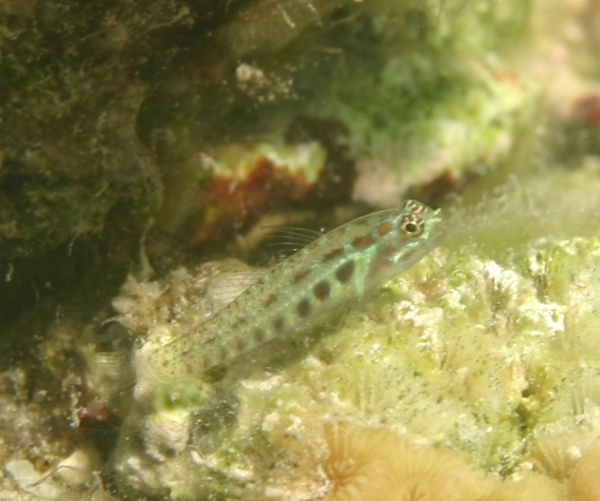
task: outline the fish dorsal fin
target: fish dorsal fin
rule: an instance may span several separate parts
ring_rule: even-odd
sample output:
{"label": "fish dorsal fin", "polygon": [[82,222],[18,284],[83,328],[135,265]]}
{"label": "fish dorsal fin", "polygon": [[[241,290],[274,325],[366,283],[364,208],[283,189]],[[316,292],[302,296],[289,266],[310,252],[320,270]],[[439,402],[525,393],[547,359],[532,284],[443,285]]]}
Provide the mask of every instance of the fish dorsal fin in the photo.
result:
{"label": "fish dorsal fin", "polygon": [[313,242],[313,241],[322,236],[324,232],[302,227],[285,226],[277,227],[262,226],[260,227],[271,231],[266,238],[268,248],[279,258],[285,258]]}

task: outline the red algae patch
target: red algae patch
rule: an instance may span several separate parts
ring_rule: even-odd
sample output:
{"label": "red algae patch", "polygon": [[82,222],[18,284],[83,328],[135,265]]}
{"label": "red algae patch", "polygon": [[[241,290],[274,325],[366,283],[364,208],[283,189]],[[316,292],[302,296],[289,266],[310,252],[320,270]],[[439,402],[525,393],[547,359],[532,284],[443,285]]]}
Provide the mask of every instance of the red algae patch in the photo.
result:
{"label": "red algae patch", "polygon": [[303,200],[310,192],[310,184],[303,173],[294,173],[282,167],[277,166],[267,158],[261,156],[243,179],[237,180],[230,176],[218,175],[209,181],[205,188],[207,209],[203,220],[190,236],[190,246],[198,246],[210,241],[221,241],[232,237],[236,231],[246,230],[259,219],[261,215],[271,209]]}
{"label": "red algae patch", "polygon": [[212,165],[203,166],[204,178],[201,182],[196,178],[198,167],[182,167],[183,174],[173,176],[173,180],[165,182],[167,186],[163,208],[156,217],[155,234],[165,234],[189,247],[197,248],[231,240],[247,232],[268,213],[291,211],[330,211],[337,205],[350,202],[356,177],[355,160],[345,142],[348,130],[338,121],[306,117],[297,117],[292,119],[283,139],[285,144],[277,146],[265,144],[264,151],[244,153],[243,160],[217,157]]}

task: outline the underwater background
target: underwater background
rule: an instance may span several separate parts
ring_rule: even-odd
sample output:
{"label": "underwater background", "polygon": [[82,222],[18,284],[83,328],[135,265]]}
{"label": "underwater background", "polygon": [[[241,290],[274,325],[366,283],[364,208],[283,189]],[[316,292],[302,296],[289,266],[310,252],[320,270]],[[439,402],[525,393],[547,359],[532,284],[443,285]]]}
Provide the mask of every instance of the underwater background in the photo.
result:
{"label": "underwater background", "polygon": [[[600,497],[600,2],[593,0],[149,0],[0,0],[0,500],[197,500],[598,501]],[[200,359],[209,349],[228,349],[215,326],[211,338],[176,352],[177,343],[222,309],[275,265],[282,271],[268,286],[279,300],[304,294],[301,279],[286,277],[295,252],[328,231],[380,210],[398,207],[409,198],[440,210],[446,238],[427,245],[427,254],[413,267],[365,294],[359,282],[344,306],[305,325],[292,326],[274,340],[191,377],[163,378],[190,353]],[[313,271],[333,276],[330,259],[316,257]],[[273,300],[243,315],[267,319]]]}

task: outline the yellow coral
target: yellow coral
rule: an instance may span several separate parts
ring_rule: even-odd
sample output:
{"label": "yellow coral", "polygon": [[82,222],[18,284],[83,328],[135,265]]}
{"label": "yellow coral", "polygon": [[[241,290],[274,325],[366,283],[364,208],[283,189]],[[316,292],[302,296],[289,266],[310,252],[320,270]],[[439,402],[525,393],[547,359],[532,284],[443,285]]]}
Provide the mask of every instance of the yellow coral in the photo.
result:
{"label": "yellow coral", "polygon": [[558,482],[540,474],[529,473],[521,480],[517,482],[509,481],[500,482],[498,486],[489,497],[484,497],[485,501],[562,501],[565,499],[562,485]]}
{"label": "yellow coral", "polygon": [[343,424],[325,426],[325,438],[330,453],[324,464],[324,470],[331,485],[331,489],[325,501],[382,501],[459,501],[480,500],[488,489],[488,482],[483,475],[477,472],[459,455],[450,451],[424,447],[415,445],[396,433],[385,429],[362,429]]}
{"label": "yellow coral", "polygon": [[596,501],[600,500],[600,438],[597,438],[588,450],[575,466],[571,474],[569,487],[570,501]]}

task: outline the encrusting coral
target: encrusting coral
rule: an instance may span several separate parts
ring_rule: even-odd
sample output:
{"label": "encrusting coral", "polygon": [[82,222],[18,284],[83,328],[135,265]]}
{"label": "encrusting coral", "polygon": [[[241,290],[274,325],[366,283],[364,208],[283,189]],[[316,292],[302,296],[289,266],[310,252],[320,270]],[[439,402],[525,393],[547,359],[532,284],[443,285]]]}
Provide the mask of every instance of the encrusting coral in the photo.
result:
{"label": "encrusting coral", "polygon": [[600,499],[600,438],[597,438],[574,467],[569,480],[569,501],[596,501]]}
{"label": "encrusting coral", "polygon": [[[482,471],[475,469],[466,457],[453,451],[411,443],[407,438],[383,428],[362,429],[345,423],[324,425],[327,456],[321,465],[329,483],[329,492],[323,499],[327,501],[424,501],[561,501],[565,499],[565,486],[545,476],[527,470],[516,480],[500,480],[496,477],[484,475]],[[569,501],[588,501],[600,499],[596,490],[595,496],[585,497],[570,496]],[[598,486],[596,470],[592,476],[588,474],[588,482]]]}
{"label": "encrusting coral", "polygon": [[563,501],[566,499],[564,486],[557,482],[545,476],[528,471],[519,479],[515,481],[509,480],[498,482],[490,494],[483,497],[482,500],[487,501]]}
{"label": "encrusting coral", "polygon": [[363,429],[340,423],[325,425],[324,432],[328,455],[322,466],[331,490],[323,499],[327,501],[379,501],[384,499],[392,501],[479,501],[489,488],[481,472],[476,471],[470,463],[456,453],[411,444],[406,438],[383,428]]}

